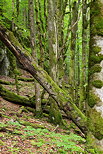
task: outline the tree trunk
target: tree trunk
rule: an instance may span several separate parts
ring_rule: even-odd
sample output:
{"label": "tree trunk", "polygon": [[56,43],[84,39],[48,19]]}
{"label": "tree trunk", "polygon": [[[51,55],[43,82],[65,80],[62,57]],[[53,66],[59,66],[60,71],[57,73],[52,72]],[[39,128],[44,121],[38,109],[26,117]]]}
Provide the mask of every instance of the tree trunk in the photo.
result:
{"label": "tree trunk", "polygon": [[[29,14],[29,22],[30,34],[30,38],[31,42],[30,40],[32,53],[33,59],[37,62],[38,62],[36,50],[35,44],[36,46],[36,26],[34,22],[34,0],[28,0],[28,4]],[[39,83],[35,81],[35,94],[36,108],[36,116],[39,117],[42,115],[41,100],[40,83],[39,85]]]}
{"label": "tree trunk", "polygon": [[17,15],[17,19],[19,15],[20,2],[19,0],[16,0],[16,5]]}
{"label": "tree trunk", "polygon": [[10,67],[9,59],[8,59],[6,47],[5,47],[1,49],[0,47],[0,75],[5,75],[6,77],[9,73],[9,65]]}
{"label": "tree trunk", "polygon": [[78,18],[77,2],[73,2],[71,10],[72,10],[71,19],[71,28],[72,28],[71,32],[71,36],[70,51],[70,62],[69,77],[69,83],[71,87],[70,89],[70,93],[73,100],[75,103],[75,87],[76,89],[75,84],[75,58],[76,44],[76,39],[77,25],[76,23]]}
{"label": "tree trunk", "polygon": [[[58,59],[58,37],[57,22],[56,13],[57,15],[57,5],[55,0],[48,0],[48,39],[49,53],[49,57],[50,69],[50,73],[49,73],[53,80],[57,83],[58,83],[58,78],[57,74],[58,70],[57,66],[58,67],[57,63]],[[50,112],[50,121],[56,124],[57,124],[61,125],[62,123],[62,117],[57,104],[55,101],[55,100],[50,97],[50,99],[49,97],[51,103]]]}
{"label": "tree trunk", "polygon": [[[87,119],[85,115],[81,112],[73,102],[70,96],[58,86],[47,73],[47,72],[42,69],[35,61],[31,60],[31,57],[30,57],[23,53],[23,52],[27,53],[26,52],[21,45],[14,36],[13,33],[8,30],[1,25],[0,26],[0,38],[3,43],[7,46],[16,57],[20,63],[24,68],[27,71],[38,81],[41,85],[50,95],[58,104],[60,108],[61,109],[65,111],[69,118],[71,118],[74,123],[85,133],[86,133],[87,129],[87,124],[86,126],[87,120]],[[79,117],[81,118],[78,118]]]}
{"label": "tree trunk", "polygon": [[[92,133],[92,136],[90,133],[88,136],[91,145],[94,146],[94,145],[98,147],[99,147],[99,151],[101,148],[103,151],[103,31],[102,33],[103,27],[103,1],[101,0],[96,0],[98,1],[93,1],[91,4],[91,23],[90,28],[91,32],[90,43],[90,49],[89,68],[89,73],[90,71],[89,78],[89,104],[90,108],[88,114],[89,114],[88,117],[89,117],[88,124],[89,129]],[[91,141],[90,139],[91,137]]]}
{"label": "tree trunk", "polygon": [[87,108],[86,102],[87,104],[86,99],[87,85],[88,85],[87,76],[88,76],[87,69],[88,57],[89,59],[88,50],[89,52],[88,45],[89,47],[88,43],[89,39],[88,40],[88,35],[90,35],[89,33],[89,29],[88,27],[89,23],[87,11],[88,7],[87,8],[88,3],[87,5],[87,0],[82,0],[83,5],[82,8],[82,56],[81,69],[80,82],[79,95],[80,93],[79,107],[80,109],[86,111],[86,106]]}

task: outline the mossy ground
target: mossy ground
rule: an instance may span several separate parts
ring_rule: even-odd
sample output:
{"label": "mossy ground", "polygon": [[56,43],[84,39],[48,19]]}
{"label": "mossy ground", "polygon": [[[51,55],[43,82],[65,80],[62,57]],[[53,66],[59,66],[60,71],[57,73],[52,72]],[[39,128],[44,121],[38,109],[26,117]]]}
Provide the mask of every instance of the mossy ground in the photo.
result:
{"label": "mossy ground", "polygon": [[[41,119],[35,119],[34,115],[32,112],[28,112],[28,110],[25,110],[24,107],[18,106],[20,105],[13,104],[4,100],[5,99],[0,98],[0,127],[1,131],[0,136],[0,141],[1,153],[11,153],[9,154],[16,153],[24,153],[28,154],[33,153],[37,154],[41,152],[43,154],[48,153],[69,153],[71,148],[75,146],[76,148],[76,145],[72,145],[70,149],[68,149],[70,144],[69,140],[68,142],[68,137],[71,132],[75,132],[75,130],[81,134],[80,130],[76,127],[75,128],[71,127],[71,121],[67,120],[66,120],[69,125],[69,126],[68,130],[61,129],[59,126],[54,125],[47,122],[48,118],[44,117]],[[31,87],[33,85],[29,82],[22,82],[22,92],[20,89],[20,91],[24,96],[26,94],[27,86]],[[78,142],[77,148],[78,150],[78,144],[82,151],[84,151],[85,145],[83,142],[81,143]],[[14,90],[15,92],[15,87],[13,84],[10,88],[10,85],[5,85],[5,87],[9,87],[12,91]],[[29,90],[34,94],[32,90],[30,89],[32,88],[28,89],[27,94]],[[76,139],[76,135],[72,138]],[[67,134],[66,138],[65,138],[66,133]],[[62,140],[63,135],[64,137]],[[74,152],[77,153],[79,152]]]}

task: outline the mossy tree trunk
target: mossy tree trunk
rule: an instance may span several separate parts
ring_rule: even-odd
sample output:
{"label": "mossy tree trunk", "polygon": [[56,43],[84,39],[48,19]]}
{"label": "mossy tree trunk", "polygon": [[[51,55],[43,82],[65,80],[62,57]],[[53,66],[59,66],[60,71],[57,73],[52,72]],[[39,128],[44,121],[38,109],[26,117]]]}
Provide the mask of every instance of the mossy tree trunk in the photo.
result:
{"label": "mossy tree trunk", "polygon": [[89,52],[89,48],[88,45],[89,47],[88,41],[89,43],[89,37],[87,36],[91,35],[89,33],[89,16],[88,12],[89,10],[88,5],[88,1],[86,0],[82,0],[82,5],[83,3],[82,8],[82,57],[81,64],[81,68],[82,72],[81,70],[80,81],[79,92],[80,96],[79,103],[79,108],[85,112],[86,110],[86,106],[87,108],[86,103],[87,103],[86,99],[88,80],[88,61],[89,55],[88,50]]}
{"label": "mossy tree trunk", "polygon": [[[58,74],[57,76],[58,72],[58,45],[59,47],[58,38],[58,30],[57,23],[58,19],[57,15],[58,16],[57,12],[58,10],[57,11],[58,3],[61,1],[59,0],[57,2],[54,0],[48,0],[48,39],[49,53],[49,57],[50,69],[50,73],[49,73],[53,80],[57,83],[59,82],[58,79]],[[60,112],[57,104],[53,98],[51,96],[50,99],[51,104],[50,111],[50,121],[56,124],[57,124],[61,125],[62,123],[62,116]],[[60,19],[60,16],[59,17]]]}
{"label": "mossy tree trunk", "polygon": [[[28,56],[25,54],[23,54],[27,52],[24,49],[14,36],[13,33],[8,30],[2,25],[0,23],[0,38],[3,43],[7,46],[16,57],[20,63],[24,68],[27,71],[38,81],[41,85],[50,95],[57,103],[60,108],[60,109],[64,110],[67,115],[85,134],[87,130],[87,124],[86,126],[87,120],[87,119],[85,115],[81,112],[73,102],[71,97],[57,85],[47,73],[47,72],[42,69],[36,62],[31,59],[30,55]],[[78,118],[79,117],[81,118]]]}
{"label": "mossy tree trunk", "polygon": [[76,44],[76,37],[77,27],[78,29],[77,24],[78,15],[78,11],[77,7],[78,9],[77,5],[78,6],[77,2],[73,2],[71,9],[71,13],[72,11],[71,16],[71,35],[70,50],[70,61],[69,76],[70,91],[70,93],[72,98],[75,103],[75,85],[76,87],[75,82],[75,70],[76,72],[75,67],[75,58]]}
{"label": "mossy tree trunk", "polygon": [[[102,0],[98,0],[96,1],[92,1],[91,6],[91,21],[90,30],[91,34],[90,41],[90,50],[89,69],[89,106],[90,106],[88,114],[89,119],[88,122],[88,126],[89,130],[93,133],[91,134],[93,135],[89,134],[87,139],[91,142],[90,144],[93,146],[98,147],[103,153],[103,2]],[[91,138],[92,140],[89,139]]]}
{"label": "mossy tree trunk", "polygon": [[61,88],[64,88],[65,83],[64,79],[65,73],[64,62],[65,58],[63,57],[65,57],[64,48],[61,47],[63,47],[64,39],[64,33],[63,29],[64,25],[64,19],[66,8],[65,4],[66,5],[67,4],[65,0],[65,2],[62,0],[57,0],[56,3],[56,14],[55,12],[57,27],[57,43],[58,41],[57,50],[58,53],[57,58],[57,67],[58,71],[57,73],[58,83]]}
{"label": "mossy tree trunk", "polygon": [[2,48],[0,48],[0,75],[5,75],[5,76],[9,75],[9,68],[10,64],[7,54],[7,49],[5,46],[4,48],[2,42],[0,42],[0,44]]}
{"label": "mossy tree trunk", "polygon": [[[36,50],[36,46],[35,48],[36,44],[36,25],[34,21],[34,0],[28,0],[28,4],[29,16],[29,22],[30,34],[30,38],[31,48],[33,59],[38,63],[37,53]],[[35,83],[35,94],[36,108],[36,116],[39,117],[42,115],[41,100],[41,98],[40,85],[36,80]]]}
{"label": "mossy tree trunk", "polygon": [[[35,99],[35,96],[29,98],[25,96],[18,95],[15,93],[9,90],[3,86],[2,85],[1,83],[0,85],[0,97],[1,95],[3,99],[4,98],[6,100],[14,103],[17,104],[29,107],[31,107],[34,112],[35,109],[33,108],[36,108],[36,103],[34,103]],[[45,104],[49,103],[48,102],[48,100],[44,99],[42,99],[42,106],[44,109]],[[46,110],[50,107],[48,105],[47,108],[46,108],[43,110],[47,109]],[[8,84],[7,81],[4,81],[7,83],[2,83],[4,84]]]}
{"label": "mossy tree trunk", "polygon": [[[31,106],[34,105],[30,102],[33,102],[27,98],[28,97],[18,95],[15,93],[14,93],[9,90],[8,90],[5,88],[0,84],[0,96],[2,96],[5,100],[16,103],[17,104],[18,104],[26,106]],[[31,104],[32,104],[33,105],[31,105]]]}
{"label": "mossy tree trunk", "polygon": [[[6,46],[5,48],[3,44],[0,40],[0,75],[7,75],[5,76],[9,75],[9,73],[10,67],[9,69],[10,65],[9,58],[8,58]],[[4,11],[3,8],[3,2],[4,4],[3,0],[1,0],[0,5],[0,16],[2,19]]]}

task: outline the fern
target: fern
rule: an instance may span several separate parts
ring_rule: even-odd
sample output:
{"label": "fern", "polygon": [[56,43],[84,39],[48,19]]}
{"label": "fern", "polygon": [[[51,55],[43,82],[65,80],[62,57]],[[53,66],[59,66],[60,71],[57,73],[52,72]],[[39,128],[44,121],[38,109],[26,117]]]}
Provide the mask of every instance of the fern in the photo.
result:
{"label": "fern", "polygon": [[12,121],[8,121],[8,124],[18,126],[22,127],[20,126],[22,126],[17,120],[16,122]]}

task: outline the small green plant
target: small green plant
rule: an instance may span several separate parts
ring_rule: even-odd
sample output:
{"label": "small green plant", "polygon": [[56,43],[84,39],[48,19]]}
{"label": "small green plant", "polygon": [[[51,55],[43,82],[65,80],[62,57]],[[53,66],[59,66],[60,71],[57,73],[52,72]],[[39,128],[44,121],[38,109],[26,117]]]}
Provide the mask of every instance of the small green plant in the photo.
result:
{"label": "small green plant", "polygon": [[19,152],[21,150],[19,148],[9,147],[8,148],[9,150],[8,151],[12,152],[14,154],[15,152],[15,154]]}
{"label": "small green plant", "polygon": [[5,144],[1,139],[0,141],[0,146],[6,145]]}
{"label": "small green plant", "polygon": [[0,137],[3,137],[5,135],[2,133],[0,133]]}
{"label": "small green plant", "polygon": [[14,130],[13,133],[15,134],[22,135],[22,131]]}
{"label": "small green plant", "polygon": [[3,127],[7,127],[8,125],[2,122],[0,122],[0,127],[2,128]]}
{"label": "small green plant", "polygon": [[31,138],[31,137],[35,138],[36,136],[36,140],[37,141],[33,140],[30,141],[33,146],[42,147],[40,146],[47,144],[45,145],[53,146],[57,149],[58,153],[62,148],[62,153],[64,153],[64,154],[69,151],[74,152],[83,152],[83,150],[79,145],[78,147],[78,143],[85,143],[85,138],[84,140],[81,136],[75,135],[77,134],[72,133],[68,135],[52,132],[50,132],[46,129],[36,129],[30,126],[26,126],[26,128],[24,128],[25,131],[23,136],[21,137]]}
{"label": "small green plant", "polygon": [[8,124],[17,126],[21,127],[22,126],[18,121],[14,122],[15,121],[8,121]]}
{"label": "small green plant", "polygon": [[36,142],[33,140],[31,140],[31,144],[34,146],[40,147],[45,143],[41,142]]}

